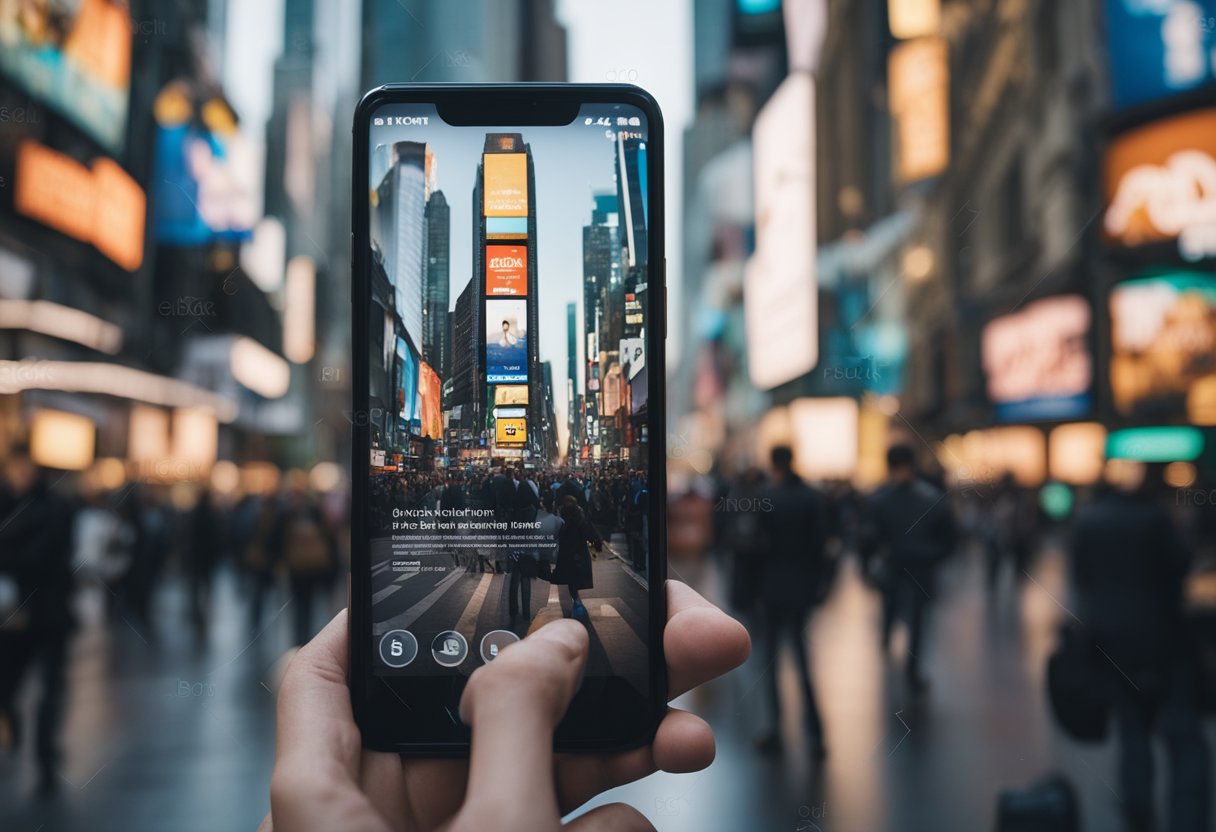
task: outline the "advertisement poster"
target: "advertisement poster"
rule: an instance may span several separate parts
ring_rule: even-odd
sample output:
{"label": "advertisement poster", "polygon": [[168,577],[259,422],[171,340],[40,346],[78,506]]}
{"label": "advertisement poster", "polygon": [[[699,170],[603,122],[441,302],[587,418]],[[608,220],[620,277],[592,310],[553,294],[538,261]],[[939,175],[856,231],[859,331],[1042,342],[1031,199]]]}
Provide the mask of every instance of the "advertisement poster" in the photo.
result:
{"label": "advertisement poster", "polygon": [[522,446],[526,441],[526,420],[522,418],[496,418],[496,444],[500,446],[511,446],[515,445]]}
{"label": "advertisement poster", "polygon": [[1185,91],[1213,83],[1216,78],[1216,0],[1107,0],[1105,17],[1110,53],[1120,58],[1110,61],[1112,99],[1116,108],[1123,109],[1169,97]]}
{"label": "advertisement poster", "polygon": [[1194,272],[1169,272],[1127,281],[1115,287],[1111,295],[1111,386],[1116,409],[1123,415],[1149,418],[1188,410],[1194,419],[1197,392],[1216,386],[1216,275]]}
{"label": "advertisement poster", "polygon": [[442,438],[443,424],[441,410],[441,383],[438,375],[429,364],[422,362],[420,368],[418,387],[419,417],[421,424],[421,435],[425,438],[438,439]]}
{"label": "advertisement poster", "polygon": [[499,245],[487,245],[486,250],[486,296],[503,297],[527,296],[527,248],[523,246]]}
{"label": "advertisement poster", "polygon": [[1035,301],[1018,312],[996,318],[985,327],[982,336],[982,355],[989,397],[996,406],[998,420],[1005,422],[1079,418],[1088,413],[1092,403],[1091,391],[1093,378],[1092,361],[1088,341],[1092,316],[1088,301],[1079,295],[1067,295]]}
{"label": "advertisement poster", "polygon": [[526,217],[528,212],[527,177],[527,156],[522,153],[499,153],[484,155],[484,213],[486,217]]}
{"label": "advertisement poster", "polygon": [[526,302],[521,299],[488,299],[486,303],[485,325],[486,343],[486,379],[488,383],[523,382],[528,381],[527,366],[527,325]]}

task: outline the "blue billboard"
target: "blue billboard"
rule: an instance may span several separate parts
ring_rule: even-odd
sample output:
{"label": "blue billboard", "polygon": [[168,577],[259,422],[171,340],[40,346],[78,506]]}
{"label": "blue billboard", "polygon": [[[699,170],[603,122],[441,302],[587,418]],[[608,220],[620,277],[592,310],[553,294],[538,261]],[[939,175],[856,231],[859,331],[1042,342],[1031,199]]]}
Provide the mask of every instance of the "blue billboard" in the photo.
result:
{"label": "blue billboard", "polygon": [[1216,83],[1216,0],[1106,0],[1106,19],[1113,105],[1117,109],[1124,109],[1165,98],[1189,90]]}

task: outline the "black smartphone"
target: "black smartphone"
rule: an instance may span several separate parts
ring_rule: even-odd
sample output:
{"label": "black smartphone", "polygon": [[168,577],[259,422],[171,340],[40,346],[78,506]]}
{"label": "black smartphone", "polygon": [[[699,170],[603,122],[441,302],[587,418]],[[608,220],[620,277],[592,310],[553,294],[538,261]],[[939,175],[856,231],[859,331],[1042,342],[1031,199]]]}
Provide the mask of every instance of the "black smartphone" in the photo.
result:
{"label": "black smartphone", "polygon": [[559,617],[573,617],[587,627],[592,645],[580,687],[555,737],[559,750],[607,752],[649,743],[667,704],[662,632],[666,620],[663,198],[662,119],[653,97],[633,85],[390,85],[370,91],[357,107],[353,130],[353,478],[350,595],[350,688],[365,746],[419,756],[467,755],[470,735],[457,710],[469,674],[535,629]]}

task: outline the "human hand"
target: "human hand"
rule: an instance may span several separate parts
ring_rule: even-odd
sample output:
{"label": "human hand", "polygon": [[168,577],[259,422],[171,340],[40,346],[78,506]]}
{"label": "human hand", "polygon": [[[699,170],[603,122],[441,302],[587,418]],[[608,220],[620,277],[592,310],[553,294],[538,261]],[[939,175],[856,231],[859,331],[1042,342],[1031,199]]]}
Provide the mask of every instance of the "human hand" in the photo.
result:
{"label": "human hand", "polygon": [[[652,746],[604,755],[553,754],[551,737],[573,696],[589,645],[584,626],[571,621],[556,621],[509,648],[471,676],[461,701],[461,717],[473,728],[470,760],[402,759],[397,754],[364,750],[353,717],[347,680],[347,613],[343,611],[290,661],[279,695],[277,758],[271,784],[271,810],[258,832],[367,832],[495,829],[560,830],[560,818],[599,793],[658,771],[689,772],[706,768],[714,758],[714,738],[708,724],[691,713],[671,708],[660,724]],[[664,634],[669,696],[677,696],[742,664],[750,651],[747,630],[681,582],[668,581],[668,622]],[[571,822],[565,829],[577,830],[653,828],[637,810],[620,803],[599,807]]]}

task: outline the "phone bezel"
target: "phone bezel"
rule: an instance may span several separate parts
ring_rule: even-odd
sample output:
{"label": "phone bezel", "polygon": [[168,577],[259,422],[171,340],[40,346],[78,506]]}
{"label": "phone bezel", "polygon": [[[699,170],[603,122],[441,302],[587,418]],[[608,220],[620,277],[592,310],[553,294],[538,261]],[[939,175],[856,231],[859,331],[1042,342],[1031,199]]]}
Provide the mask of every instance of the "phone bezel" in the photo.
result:
{"label": "phone bezel", "polygon": [[[489,118],[484,127],[522,127],[559,122],[545,120],[561,117],[585,104],[624,104],[639,108],[647,117],[647,167],[649,194],[648,284],[662,289],[647,291],[649,321],[657,322],[647,332],[648,363],[659,370],[648,374],[649,494],[649,712],[639,713],[628,731],[613,732],[613,736],[571,736],[568,728],[554,740],[557,750],[575,752],[609,752],[649,745],[667,707],[667,671],[663,648],[663,633],[667,615],[666,477],[665,386],[666,291],[664,245],[663,119],[656,101],[638,86],[619,84],[390,84],[368,91],[356,107],[353,126],[352,231],[351,295],[353,359],[351,559],[348,587],[350,662],[348,672],[354,714],[366,747],[413,756],[463,757],[469,753],[468,732],[454,710],[466,677],[384,677],[372,673],[370,603],[371,583],[367,518],[369,447],[368,414],[368,356],[366,351],[370,282],[368,277],[369,213],[366,185],[370,161],[369,134],[371,114],[385,104],[422,103],[494,113],[515,113],[511,119]],[[394,735],[389,709],[409,708],[409,698],[434,711],[439,697],[447,701],[443,708],[461,739],[453,741],[412,740]],[[610,679],[586,679],[576,702],[607,695]],[[379,682],[392,694],[374,693]]]}

